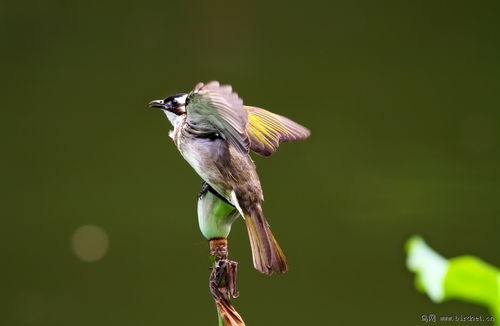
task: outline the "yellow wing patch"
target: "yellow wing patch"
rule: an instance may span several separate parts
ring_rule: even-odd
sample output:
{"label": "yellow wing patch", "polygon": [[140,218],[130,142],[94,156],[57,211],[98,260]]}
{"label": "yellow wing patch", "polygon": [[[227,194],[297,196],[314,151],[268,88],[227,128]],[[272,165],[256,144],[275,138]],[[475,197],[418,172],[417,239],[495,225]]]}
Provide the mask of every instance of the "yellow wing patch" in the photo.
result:
{"label": "yellow wing patch", "polygon": [[268,156],[276,151],[280,143],[295,141],[307,138],[310,134],[309,130],[285,117],[273,113],[256,107],[244,106],[248,113],[248,121],[246,129],[250,139],[251,144],[250,145],[251,150],[263,156]]}

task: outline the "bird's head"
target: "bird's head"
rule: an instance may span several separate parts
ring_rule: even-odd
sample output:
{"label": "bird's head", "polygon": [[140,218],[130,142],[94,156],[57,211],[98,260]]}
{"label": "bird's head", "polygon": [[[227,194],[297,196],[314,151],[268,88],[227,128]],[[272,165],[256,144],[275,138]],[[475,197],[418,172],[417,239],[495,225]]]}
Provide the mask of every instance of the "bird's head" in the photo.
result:
{"label": "bird's head", "polygon": [[180,93],[168,97],[162,100],[154,100],[149,103],[149,107],[156,108],[163,110],[172,124],[175,125],[175,122],[179,116],[184,115],[186,112],[185,106],[186,100],[188,94],[184,93]]}

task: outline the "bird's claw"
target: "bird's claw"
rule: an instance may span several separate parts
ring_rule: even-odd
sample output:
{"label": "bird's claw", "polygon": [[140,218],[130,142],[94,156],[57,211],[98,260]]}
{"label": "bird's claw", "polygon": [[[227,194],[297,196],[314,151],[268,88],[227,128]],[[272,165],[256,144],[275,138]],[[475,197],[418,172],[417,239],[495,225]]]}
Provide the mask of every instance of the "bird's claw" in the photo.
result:
{"label": "bird's claw", "polygon": [[211,188],[209,184],[207,182],[203,182],[202,186],[198,194],[198,199],[199,199]]}

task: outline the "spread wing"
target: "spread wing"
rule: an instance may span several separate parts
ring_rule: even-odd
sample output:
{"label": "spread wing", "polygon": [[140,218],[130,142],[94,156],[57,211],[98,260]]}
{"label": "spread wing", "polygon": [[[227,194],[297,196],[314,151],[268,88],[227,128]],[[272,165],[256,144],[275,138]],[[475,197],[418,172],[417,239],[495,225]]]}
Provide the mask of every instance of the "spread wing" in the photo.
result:
{"label": "spread wing", "polygon": [[189,95],[186,101],[187,121],[192,127],[203,132],[218,132],[231,144],[240,151],[244,153],[248,153],[250,145],[250,141],[247,134],[246,127],[248,119],[248,114],[243,105],[243,101],[232,90],[231,86],[225,85],[220,85],[217,81],[212,81],[207,84],[199,83]]}
{"label": "spread wing", "polygon": [[248,106],[243,106],[248,113],[248,117],[247,132],[250,139],[250,146],[251,150],[263,156],[269,156],[276,151],[280,143],[285,142],[290,142],[305,139],[310,135],[310,131],[306,128],[298,124],[287,118],[260,108]]}

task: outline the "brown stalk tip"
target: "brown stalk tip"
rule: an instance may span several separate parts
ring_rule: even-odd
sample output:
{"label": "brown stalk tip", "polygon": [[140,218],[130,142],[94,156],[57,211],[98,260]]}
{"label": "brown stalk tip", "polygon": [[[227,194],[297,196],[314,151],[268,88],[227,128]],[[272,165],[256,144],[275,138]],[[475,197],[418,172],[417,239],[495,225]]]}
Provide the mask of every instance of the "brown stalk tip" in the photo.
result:
{"label": "brown stalk tip", "polygon": [[228,250],[227,248],[228,242],[226,238],[215,238],[209,240],[210,252],[210,254],[220,260],[221,259],[226,259],[228,255]]}
{"label": "brown stalk tip", "polygon": [[245,324],[242,318],[232,305],[229,303],[224,302],[220,301],[216,301],[216,304],[219,312],[224,322],[224,326],[245,326]]}

